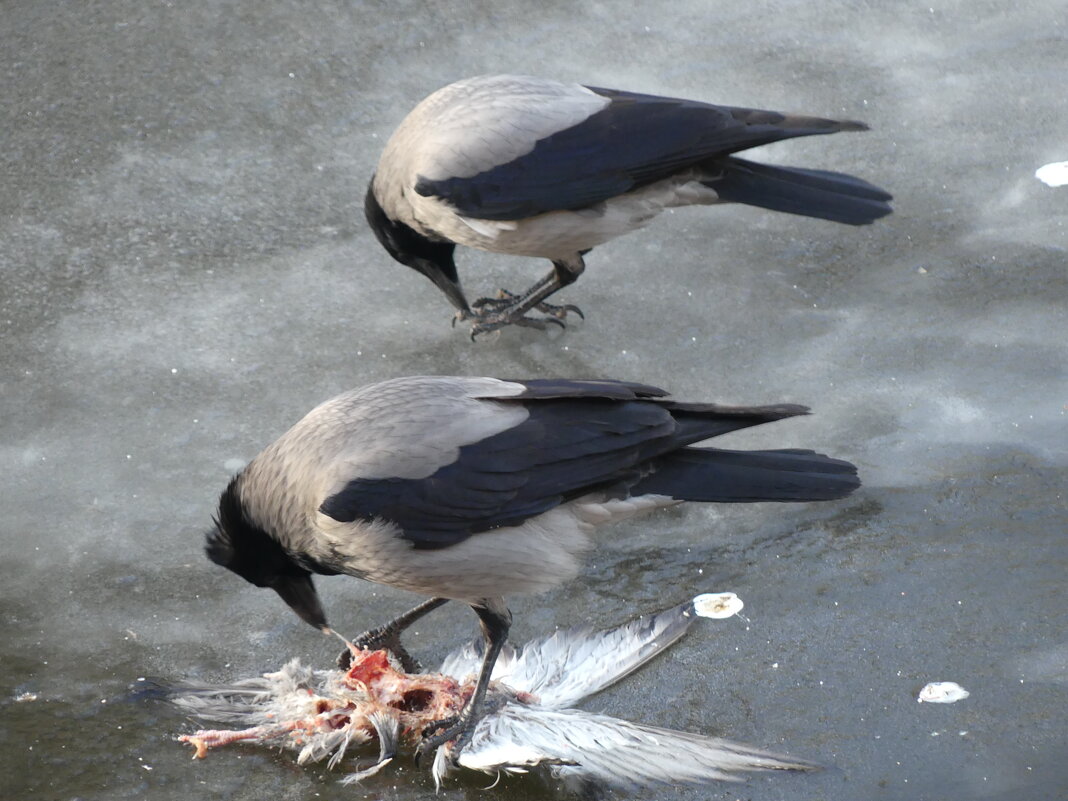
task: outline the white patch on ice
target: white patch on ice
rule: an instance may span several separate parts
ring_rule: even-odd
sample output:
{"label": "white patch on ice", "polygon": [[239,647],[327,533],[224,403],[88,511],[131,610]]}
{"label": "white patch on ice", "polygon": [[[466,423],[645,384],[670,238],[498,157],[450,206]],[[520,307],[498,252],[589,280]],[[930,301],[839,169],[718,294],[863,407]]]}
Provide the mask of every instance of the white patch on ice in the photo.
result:
{"label": "white patch on ice", "polygon": [[246,465],[248,461],[238,458],[232,458],[225,461],[223,465],[225,470],[232,473],[236,473],[243,469]]}
{"label": "white patch on ice", "polygon": [[1062,684],[1068,684],[1068,643],[1060,643],[1020,655],[1011,661],[1008,671],[1009,675],[1033,682],[1052,682]]}
{"label": "white patch on ice", "polygon": [[1047,185],[1053,187],[1068,185],[1068,161],[1055,162],[1044,165],[1036,170],[1035,177]]}
{"label": "white patch on ice", "polygon": [[984,415],[983,409],[961,397],[948,394],[935,400],[947,423],[964,424],[972,423],[982,419]]}
{"label": "white patch on ice", "polygon": [[698,616],[715,619],[725,619],[733,616],[744,608],[744,603],[737,595],[731,592],[708,593],[697,596],[693,599],[693,606]]}
{"label": "white patch on ice", "polygon": [[946,704],[953,703],[967,698],[971,694],[958,684],[954,682],[932,682],[922,688],[917,699],[921,703],[925,702]]}

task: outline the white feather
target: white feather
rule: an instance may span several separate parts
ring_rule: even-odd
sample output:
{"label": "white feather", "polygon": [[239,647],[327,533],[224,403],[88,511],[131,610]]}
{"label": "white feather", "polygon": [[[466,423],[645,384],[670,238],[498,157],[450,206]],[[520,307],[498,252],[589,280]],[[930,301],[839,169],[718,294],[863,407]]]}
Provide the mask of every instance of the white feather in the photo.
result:
{"label": "white feather", "polygon": [[461,753],[458,761],[461,766],[486,772],[546,765],[558,776],[598,781],[615,787],[631,789],[659,784],[698,783],[714,780],[739,780],[741,771],[784,769],[799,770],[814,769],[813,765],[716,738],[635,724],[609,717],[572,709],[552,710],[509,704],[479,724],[470,743]]}
{"label": "white feather", "polygon": [[[510,646],[499,655],[492,677],[514,689],[534,696],[533,703],[541,708],[560,709],[571,706],[620,680],[659,654],[685,634],[696,618],[692,601],[653,615],[640,617],[614,629],[599,631],[584,627],[561,630],[518,648]],[[477,640],[447,655],[439,671],[461,679],[477,673],[482,657],[482,640]]]}

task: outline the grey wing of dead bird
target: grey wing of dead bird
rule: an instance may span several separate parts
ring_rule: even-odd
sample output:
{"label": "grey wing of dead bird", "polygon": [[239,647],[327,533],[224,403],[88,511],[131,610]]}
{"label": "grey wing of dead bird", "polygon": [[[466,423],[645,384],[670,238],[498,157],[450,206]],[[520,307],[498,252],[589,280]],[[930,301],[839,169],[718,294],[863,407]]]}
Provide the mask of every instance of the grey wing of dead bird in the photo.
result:
{"label": "grey wing of dead bird", "polygon": [[302,688],[315,686],[316,672],[295,658],[278,671],[226,685],[212,685],[193,682],[180,682],[171,689],[171,701],[190,715],[203,720],[252,726],[273,722],[284,709],[276,708],[275,700],[300,696]]}
{"label": "grey wing of dead bird", "polygon": [[[566,708],[622,679],[657,655],[687,632],[696,617],[692,600],[662,612],[641,617],[609,630],[595,631],[589,626],[557,631],[550,636],[529,642],[521,648],[513,647],[499,658],[492,677],[515,689],[534,694],[540,707],[551,709]],[[441,667],[441,672],[459,677],[476,672],[481,658],[480,640],[450,654]]]}
{"label": "grey wing of dead bird", "polygon": [[579,784],[593,781],[623,790],[633,790],[664,784],[701,783],[713,780],[740,781],[742,772],[774,770],[816,770],[818,765],[712,737],[640,725],[579,710],[550,710],[529,708],[510,703],[480,723],[471,742],[458,757],[460,766],[485,772],[504,771],[521,772],[537,765],[547,765],[555,776]]}

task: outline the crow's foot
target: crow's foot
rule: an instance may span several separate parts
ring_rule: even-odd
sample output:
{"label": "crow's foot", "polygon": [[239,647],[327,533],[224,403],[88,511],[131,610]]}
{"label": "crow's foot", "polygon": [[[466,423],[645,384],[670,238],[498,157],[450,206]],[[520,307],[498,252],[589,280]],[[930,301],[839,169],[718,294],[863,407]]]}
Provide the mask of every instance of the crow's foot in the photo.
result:
{"label": "crow's foot", "polygon": [[[384,626],[364,633],[351,641],[359,649],[372,651],[385,649],[395,656],[406,673],[417,673],[421,671],[421,667],[418,661],[409,654],[400,641],[400,632],[388,626]],[[338,655],[337,664],[341,670],[347,670],[351,667],[352,653],[347,648]]]}
{"label": "crow's foot", "polygon": [[469,710],[465,708],[464,712],[459,715],[432,722],[424,728],[421,741],[415,753],[415,760],[417,767],[425,759],[433,754],[435,750],[447,743],[452,742],[452,746],[448,754],[450,763],[454,766],[461,751],[470,741],[477,720],[467,714]]}
{"label": "crow's foot", "polygon": [[[472,321],[471,336],[474,340],[478,335],[513,325],[544,330],[551,324],[567,327],[564,321],[568,313],[573,313],[584,319],[584,315],[578,307],[571,304],[559,305],[543,302],[530,306],[524,304],[523,297],[502,288],[496,298],[483,297],[475,301],[470,312],[464,311],[458,312],[452,321]],[[543,319],[525,316],[532,309],[546,315]]]}

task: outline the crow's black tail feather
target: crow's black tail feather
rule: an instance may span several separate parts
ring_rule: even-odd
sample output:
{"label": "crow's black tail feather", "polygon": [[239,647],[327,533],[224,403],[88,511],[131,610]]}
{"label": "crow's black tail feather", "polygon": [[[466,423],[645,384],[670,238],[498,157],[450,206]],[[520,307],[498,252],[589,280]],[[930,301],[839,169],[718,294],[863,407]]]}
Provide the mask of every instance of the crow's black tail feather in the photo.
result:
{"label": "crow's black tail feather", "polygon": [[737,451],[697,448],[684,448],[656,459],[654,472],[645,476],[630,488],[630,495],[659,494],[686,501],[713,502],[750,502],[771,501],[788,502],[832,500],[847,496],[861,485],[854,464],[808,450]]}
{"label": "crow's black tail feather", "polygon": [[676,424],[676,431],[667,450],[672,450],[749,427],[797,416],[810,414],[807,407],[795,404],[785,404],[743,407],[714,404],[678,402],[667,399],[658,399],[657,404],[669,410]]}
{"label": "crow's black tail feather", "polygon": [[705,183],[723,200],[788,213],[854,225],[865,225],[891,213],[890,194],[878,187],[854,176],[835,172],[766,165],[732,157],[718,163],[717,167],[723,170],[720,176]]}

